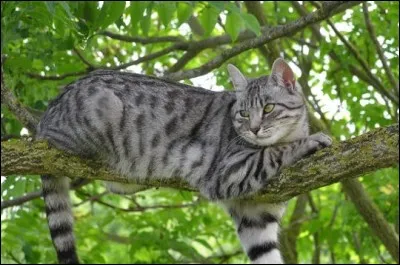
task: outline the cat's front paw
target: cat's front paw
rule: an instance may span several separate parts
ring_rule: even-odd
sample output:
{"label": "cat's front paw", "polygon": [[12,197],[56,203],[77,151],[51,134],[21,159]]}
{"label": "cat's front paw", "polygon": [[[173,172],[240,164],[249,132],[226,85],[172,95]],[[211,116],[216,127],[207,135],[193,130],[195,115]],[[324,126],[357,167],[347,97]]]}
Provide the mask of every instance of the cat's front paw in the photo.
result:
{"label": "cat's front paw", "polygon": [[323,133],[319,132],[311,135],[308,138],[308,144],[307,149],[308,149],[305,155],[306,156],[310,155],[314,153],[319,150],[329,146],[332,144],[332,139],[327,135]]}

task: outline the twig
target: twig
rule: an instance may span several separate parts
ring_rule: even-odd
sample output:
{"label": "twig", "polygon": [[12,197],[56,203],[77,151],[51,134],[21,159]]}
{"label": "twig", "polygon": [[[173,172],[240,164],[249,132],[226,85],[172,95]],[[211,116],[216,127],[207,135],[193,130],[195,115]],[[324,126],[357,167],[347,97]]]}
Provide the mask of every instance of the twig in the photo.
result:
{"label": "twig", "polygon": [[362,4],[364,17],[366,26],[372,40],[374,44],[379,57],[381,61],[386,74],[389,80],[392,85],[397,97],[399,96],[399,85],[394,76],[391,70],[388,65],[387,61],[382,50],[381,46],[378,41],[376,35],[375,30],[372,24],[369,16],[368,7],[366,2],[363,2]]}
{"label": "twig", "polygon": [[99,67],[97,67],[91,63],[85,58],[84,57],[79,50],[75,47],[73,49],[74,51],[81,60],[82,62],[88,66],[88,71],[94,70],[95,69]]}
{"label": "twig", "polygon": [[102,35],[118,40],[120,40],[126,42],[133,42],[143,44],[161,43],[164,42],[180,42],[184,41],[184,38],[179,36],[171,36],[153,37],[149,37],[145,38],[141,37],[136,37],[118,34],[107,31],[103,31],[97,34]]}
{"label": "twig", "polygon": [[[42,191],[40,190],[38,191],[31,192],[22,196],[11,200],[3,201],[1,203],[1,211],[7,208],[24,204],[24,203],[41,197],[42,195]],[[91,182],[85,179],[77,179],[77,180],[71,183],[71,187],[70,187],[72,190],[77,189]]]}
{"label": "twig", "polygon": [[182,45],[178,43],[154,53],[150,54],[149,54],[131,62],[122,64],[114,67],[108,67],[103,69],[116,70],[124,69],[133,65],[136,65],[143,62],[149,61],[167,54],[173,51],[178,49],[183,46]]}
{"label": "twig", "polygon": [[79,193],[88,197],[90,201],[94,201],[105,206],[125,212],[143,212],[148,210],[157,209],[169,209],[182,208],[191,207],[196,205],[199,203],[199,199],[191,203],[182,204],[174,205],[162,205],[142,206],[138,204],[137,205],[139,206],[132,208],[123,208],[116,206],[113,205],[103,201],[99,198],[106,194],[99,194],[94,196],[90,196],[87,192],[79,191]]}
{"label": "twig", "polygon": [[12,139],[20,139],[21,137],[20,135],[14,134],[9,134],[1,136],[1,141],[6,141]]}
{"label": "twig", "polygon": [[90,70],[86,69],[88,70],[73,72],[60,75],[52,76],[43,76],[39,74],[35,73],[26,73],[26,75],[32,78],[38,79],[41,80],[54,80],[52,81],[58,80],[62,80],[69,77],[75,76],[79,76],[84,75],[90,72]]}
{"label": "twig", "polygon": [[21,205],[26,202],[39,198],[42,196],[42,191],[40,190],[41,191],[36,191],[29,193],[17,198],[1,202],[1,210],[3,210],[7,208],[19,205]]}
{"label": "twig", "polygon": [[80,72],[70,73],[61,75],[53,76],[43,76],[33,73],[26,73],[29,77],[38,79],[43,80],[61,80],[65,78],[73,76],[77,76],[86,74],[95,69],[115,70],[119,70],[127,68],[133,65],[137,65],[137,64],[152,60],[167,54],[182,47],[182,44],[178,43],[157,52],[150,54],[149,54],[138,59],[130,62],[111,67],[98,67],[90,66],[95,68],[88,68],[87,70]]}
{"label": "twig", "polygon": [[89,202],[94,201],[99,199],[105,195],[109,194],[109,192],[107,191],[105,191],[101,193],[96,195],[91,196],[84,200],[80,202],[73,205],[73,207],[77,207],[87,202]]}
{"label": "twig", "polygon": [[201,51],[199,50],[189,50],[169,69],[167,73],[172,73],[180,70],[181,69],[192,59]]}

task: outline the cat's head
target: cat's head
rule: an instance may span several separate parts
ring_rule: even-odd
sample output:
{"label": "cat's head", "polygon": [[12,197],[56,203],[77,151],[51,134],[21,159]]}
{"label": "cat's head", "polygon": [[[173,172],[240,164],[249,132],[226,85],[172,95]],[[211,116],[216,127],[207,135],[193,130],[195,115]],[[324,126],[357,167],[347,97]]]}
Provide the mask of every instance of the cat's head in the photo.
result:
{"label": "cat's head", "polygon": [[283,59],[279,58],[273,63],[271,75],[251,80],[246,79],[242,73],[234,66],[229,63],[228,70],[232,82],[236,90],[237,101],[232,109],[232,114],[233,124],[237,133],[248,142],[258,145],[265,146],[271,145],[282,142],[288,142],[303,138],[308,134],[307,112],[300,85],[296,82],[293,71]]}

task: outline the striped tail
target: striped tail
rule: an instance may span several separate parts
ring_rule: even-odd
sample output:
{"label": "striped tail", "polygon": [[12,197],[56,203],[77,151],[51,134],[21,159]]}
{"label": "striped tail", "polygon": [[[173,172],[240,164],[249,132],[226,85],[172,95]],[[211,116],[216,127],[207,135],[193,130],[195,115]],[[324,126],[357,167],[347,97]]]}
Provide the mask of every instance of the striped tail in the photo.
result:
{"label": "striped tail", "polygon": [[47,219],[53,244],[56,250],[59,263],[62,264],[79,264],[79,262],[75,247],[75,242],[73,232],[73,217],[69,195],[69,179],[65,177],[59,177],[57,178],[46,175],[41,176],[42,182],[42,187],[46,210]]}
{"label": "striped tail", "polygon": [[243,248],[250,260],[252,264],[284,264],[279,248],[278,236],[279,232],[279,222],[286,207],[285,204],[257,204],[254,202],[246,202],[239,201],[224,203],[225,206],[235,222],[238,234]]}

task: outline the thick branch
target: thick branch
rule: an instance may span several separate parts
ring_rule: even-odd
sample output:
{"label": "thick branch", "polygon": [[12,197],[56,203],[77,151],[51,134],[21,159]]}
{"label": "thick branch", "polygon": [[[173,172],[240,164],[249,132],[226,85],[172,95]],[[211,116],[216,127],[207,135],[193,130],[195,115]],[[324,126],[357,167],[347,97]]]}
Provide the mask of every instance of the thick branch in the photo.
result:
{"label": "thick branch", "polygon": [[[393,166],[398,164],[399,154],[398,146],[399,124],[384,128],[380,128],[365,134],[343,142],[336,143],[331,147],[318,152],[310,157],[304,159],[292,166],[283,170],[281,174],[270,182],[265,190],[252,199],[273,202],[286,201],[300,194],[350,178],[359,176],[379,169]],[[1,176],[7,176],[17,174],[21,175],[50,174],[56,176],[66,176],[71,178],[82,177],[89,179],[107,180],[121,182],[127,182],[127,178],[112,172],[101,165],[97,160],[83,160],[75,156],[69,155],[49,146],[46,142],[31,142],[16,140],[12,140],[8,142],[2,142],[1,161]],[[181,189],[195,190],[186,183],[177,179],[158,179],[134,182],[140,185],[169,187]]]}

